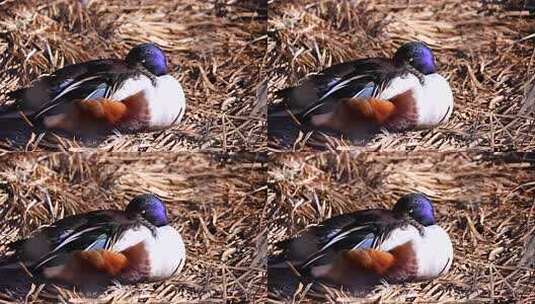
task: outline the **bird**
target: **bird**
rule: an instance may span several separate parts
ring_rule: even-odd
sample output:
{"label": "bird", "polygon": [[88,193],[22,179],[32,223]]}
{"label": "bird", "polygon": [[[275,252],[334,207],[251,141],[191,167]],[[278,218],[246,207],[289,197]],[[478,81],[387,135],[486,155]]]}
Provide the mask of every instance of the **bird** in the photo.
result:
{"label": "bird", "polygon": [[69,65],[37,79],[29,86],[7,93],[14,102],[0,108],[0,127],[8,127],[14,123],[23,121],[36,130],[51,130],[79,136],[106,133],[111,133],[115,131],[130,133],[159,130],[178,124],[183,119],[186,103],[184,92],[178,80],[168,73],[167,59],[162,49],[153,43],[143,43],[132,48],[124,59],[100,59]]}
{"label": "bird", "polygon": [[296,280],[289,278],[291,274],[300,277],[299,281],[320,282],[330,285],[347,287],[356,290],[377,285],[382,282],[399,283],[430,280],[448,272],[453,262],[453,247],[447,232],[436,223],[432,201],[424,193],[410,193],[401,197],[391,209],[371,209],[338,215],[307,229],[298,236],[280,242],[275,245],[282,253],[271,256],[268,262],[268,285],[272,293],[284,295],[291,294],[295,289]]}
{"label": "bird", "polygon": [[164,280],[180,273],[185,263],[186,255],[184,243],[179,232],[170,226],[164,202],[153,194],[144,194],[135,197],[130,201],[125,210],[99,210],[66,217],[35,231],[27,238],[18,240],[7,245],[13,253],[0,261],[0,273],[6,273],[27,270],[33,278],[49,282],[56,282],[81,286],[96,286],[115,281],[125,283],[147,282]]}
{"label": "bird", "polygon": [[[432,50],[423,42],[413,41],[401,45],[392,58],[367,58],[336,64],[318,73],[312,74],[300,80],[297,86],[283,89],[275,93],[285,101],[269,114],[274,122],[285,113],[281,109],[287,110],[304,126],[351,136],[358,136],[373,134],[382,128],[395,132],[432,128],[449,120],[453,110],[453,93],[447,80],[437,72],[437,67]],[[278,123],[268,124],[268,128],[279,128]]]}

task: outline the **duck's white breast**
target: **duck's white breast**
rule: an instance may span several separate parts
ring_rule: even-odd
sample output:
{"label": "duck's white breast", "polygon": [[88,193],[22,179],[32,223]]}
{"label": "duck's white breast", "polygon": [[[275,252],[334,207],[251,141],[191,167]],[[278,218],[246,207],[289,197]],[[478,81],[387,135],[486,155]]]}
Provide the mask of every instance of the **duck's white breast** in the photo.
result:
{"label": "duck's white breast", "polygon": [[185,263],[186,257],[186,253],[184,244],[180,234],[171,226],[158,227],[156,239],[151,239],[152,244],[150,244],[149,256],[151,265],[151,279],[157,280],[167,278],[179,273],[182,269]]}
{"label": "duck's white breast", "polygon": [[177,79],[170,75],[165,75],[157,78],[156,87],[154,87],[146,93],[146,98],[148,102],[151,115],[150,127],[155,129],[162,128],[177,124],[181,121],[185,111],[186,105],[185,96],[182,88]]}
{"label": "duck's white breast", "polygon": [[417,253],[418,269],[418,279],[431,279],[448,272],[453,262],[453,249],[451,241],[448,235],[440,226],[434,225],[425,228],[425,232],[424,236],[414,243],[415,249]]}
{"label": "duck's white breast", "polygon": [[408,91],[413,90],[413,91],[419,87],[421,87],[419,80],[414,74],[409,73],[405,75],[393,78],[385,88],[378,96],[379,99],[389,100]]}
{"label": "duck's white breast", "polygon": [[435,126],[444,123],[448,121],[453,111],[453,94],[450,86],[447,80],[436,72],[435,74],[426,75],[424,78],[424,84],[419,91],[419,94],[416,99],[418,110],[418,122],[417,126],[422,128]]}
{"label": "duck's white breast", "polygon": [[409,226],[395,230],[390,234],[389,238],[384,241],[380,247],[381,250],[388,251],[396,247],[410,242],[413,250],[416,255],[416,260],[418,268],[417,279],[420,280],[431,279],[448,272],[453,260],[453,249],[451,241],[447,233],[439,225],[433,225],[425,227],[423,237],[420,233],[414,226]]}
{"label": "duck's white breast", "polygon": [[143,242],[144,247],[147,252],[150,266],[150,275],[149,280],[159,280],[168,278],[180,272],[184,265],[186,257],[186,253],[184,244],[180,234],[172,226],[165,226],[156,228],[156,238],[146,226],[141,226],[136,229],[129,230],[113,246],[112,250],[119,252]]}

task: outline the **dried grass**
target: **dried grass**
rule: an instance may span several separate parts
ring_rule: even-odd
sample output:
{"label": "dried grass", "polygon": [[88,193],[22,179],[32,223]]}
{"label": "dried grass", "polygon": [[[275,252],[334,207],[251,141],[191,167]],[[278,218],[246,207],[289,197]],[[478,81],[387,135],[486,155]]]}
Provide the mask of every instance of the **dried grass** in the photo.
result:
{"label": "dried grass", "polygon": [[[452,118],[448,123],[432,130],[392,134],[385,131],[372,139],[365,148],[356,146],[348,139],[340,139],[317,132],[296,134],[293,151],[310,151],[312,146],[321,144],[332,150],[363,149],[375,151],[445,150],[452,151],[475,149],[490,151],[527,151],[535,149],[535,134],[533,130],[535,114],[527,104],[529,100],[527,92],[532,82],[534,63],[533,32],[535,28],[535,19],[526,17],[526,12],[511,12],[498,5],[483,5],[478,1],[444,0],[440,1],[422,0],[406,2],[395,2],[384,0],[350,1],[320,0],[298,0],[294,1],[271,1],[268,31],[272,39],[268,43],[269,63],[273,68],[269,71],[271,102],[276,104],[272,92],[296,84],[298,80],[311,72],[316,72],[336,63],[358,58],[378,56],[391,56],[397,47],[406,41],[421,40],[429,44],[434,50],[441,74],[448,78],[454,92],[455,106]],[[275,141],[271,143],[274,151],[287,149]]]}
{"label": "dried grass", "polygon": [[141,302],[178,303],[223,303],[258,302],[265,298],[264,266],[261,257],[267,245],[264,235],[265,229],[258,216],[262,211],[266,197],[265,167],[254,154],[242,154],[230,157],[206,154],[172,154],[168,153],[118,154],[49,154],[26,153],[4,155],[0,160],[0,255],[6,254],[6,244],[26,235],[43,224],[47,224],[64,216],[96,209],[123,208],[128,201],[137,194],[148,192],[157,193],[166,203],[172,225],[180,231],[185,241],[188,255],[186,265],[182,273],[165,282],[110,287],[102,294],[86,294],[75,289],[53,286],[34,286],[29,290],[0,290],[0,302],[17,302],[26,299],[31,303],[66,302],[131,303]]}
{"label": "dried grass", "polygon": [[158,43],[166,52],[172,73],[183,85],[187,100],[187,112],[184,120],[180,125],[164,131],[144,134],[113,136],[91,148],[73,139],[57,138],[51,134],[44,139],[33,137],[24,145],[16,145],[10,142],[3,143],[0,148],[7,150],[88,150],[98,149],[108,151],[170,151],[197,150],[222,151],[260,150],[266,144],[265,118],[255,94],[263,78],[260,73],[261,61],[266,49],[264,12],[255,1],[197,1],[133,0],[123,1],[93,0],[89,1],[57,0],[50,1],[23,0],[19,1],[1,1],[0,9],[0,104],[12,102],[5,97],[6,92],[26,85],[43,73],[48,73],[67,64],[100,58],[123,58],[131,47],[139,43],[150,41]]}
{"label": "dried grass", "polygon": [[307,295],[299,294],[296,303],[305,303],[317,301],[333,303],[399,303],[408,301],[422,303],[447,303],[511,302],[530,303],[535,297],[535,288],[533,284],[534,268],[520,263],[529,239],[535,232],[535,155],[531,155],[531,162],[518,159],[518,155],[480,155],[465,153],[362,154],[358,155],[347,153],[336,154],[326,153],[317,154],[295,153],[275,156],[269,168],[270,191],[267,196],[273,220],[270,224],[268,238],[270,244],[296,234],[309,225],[320,222],[337,214],[371,208],[390,208],[399,197],[409,192],[420,191],[429,195],[435,205],[437,221],[449,234],[454,245],[454,263],[449,273],[430,282],[385,286],[381,286],[373,293],[361,298],[353,297],[350,292],[332,288],[323,293],[311,292]]}

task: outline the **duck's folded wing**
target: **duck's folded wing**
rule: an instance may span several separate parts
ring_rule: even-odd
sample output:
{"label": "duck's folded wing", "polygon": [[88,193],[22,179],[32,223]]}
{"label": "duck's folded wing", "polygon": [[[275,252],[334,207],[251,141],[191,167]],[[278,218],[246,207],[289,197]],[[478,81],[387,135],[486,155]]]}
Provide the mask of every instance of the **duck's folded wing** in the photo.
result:
{"label": "duck's folded wing", "polygon": [[339,215],[310,228],[298,237],[289,241],[285,244],[285,248],[288,252],[288,260],[301,265],[301,268],[308,268],[314,265],[320,265],[324,263],[328,263],[334,256],[341,252],[357,248],[374,248],[378,246],[385,236],[390,227],[397,221],[390,212],[383,210],[367,210],[349,214]]}
{"label": "duck's folded wing", "polygon": [[76,79],[67,86],[53,98],[42,106],[39,110],[28,115],[33,119],[38,119],[42,117],[56,114],[62,112],[64,105],[68,105],[73,102],[92,101],[109,101],[109,98],[115,94],[119,90],[129,74],[125,73],[117,73],[103,72],[103,73],[87,75],[78,79]]}
{"label": "duck's folded wing", "polygon": [[79,64],[69,65],[61,69],[50,75],[44,76],[33,82],[30,87],[24,88],[9,93],[7,95],[16,100],[11,106],[3,107],[0,111],[0,118],[18,118],[21,112],[31,119],[39,117],[46,113],[48,113],[68,101],[102,97],[110,93],[116,83],[123,79],[121,76],[130,72],[127,66],[122,60],[97,60]]}
{"label": "duck's folded wing", "polygon": [[399,75],[400,70],[393,67],[389,60],[380,58],[372,58],[337,64],[317,74],[310,75],[306,78],[297,86],[280,91],[279,95],[281,95],[287,99],[290,110],[295,114],[300,115],[304,118],[313,114],[319,114],[332,111],[338,101],[359,97],[365,98],[375,96],[384,88],[391,79]]}
{"label": "duck's folded wing", "polygon": [[32,82],[31,86],[12,91],[7,94],[10,98],[15,99],[19,109],[33,109],[41,107],[53,98],[76,80],[84,78],[86,74],[94,73],[98,74],[103,72],[118,73],[126,72],[128,68],[126,64],[123,60],[113,59],[107,59],[105,60],[97,60],[81,63],[68,65],[56,71],[52,74],[43,76]]}
{"label": "duck's folded wing", "polygon": [[86,250],[110,249],[116,241],[116,237],[121,235],[123,231],[128,225],[129,221],[121,212],[107,211],[97,211],[86,214],[71,216],[57,222],[53,225],[45,227],[35,233],[28,239],[14,243],[11,246],[21,261],[33,270],[41,269],[47,267],[63,263],[68,254],[75,251]]}

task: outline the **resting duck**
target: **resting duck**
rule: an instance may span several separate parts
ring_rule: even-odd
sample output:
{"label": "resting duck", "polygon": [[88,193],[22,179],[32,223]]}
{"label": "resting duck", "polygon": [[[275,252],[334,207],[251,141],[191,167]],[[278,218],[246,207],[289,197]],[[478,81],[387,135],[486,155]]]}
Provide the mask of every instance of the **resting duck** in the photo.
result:
{"label": "resting duck", "polygon": [[448,81],[438,74],[433,53],[423,42],[409,42],[399,48],[392,59],[384,58],[375,58],[363,59],[337,64],[318,73],[310,75],[301,81],[298,86],[281,90],[277,94],[285,99],[289,109],[302,123],[316,128],[332,130],[345,134],[357,134],[361,132],[370,132],[382,127],[394,131],[402,131],[432,127],[448,121],[453,109],[453,96]]}
{"label": "resting duck", "polygon": [[37,278],[77,285],[86,285],[99,284],[114,280],[128,283],[163,280],[180,272],[185,262],[186,253],[183,241],[179,233],[169,224],[164,203],[154,195],[147,194],[135,197],[128,205],[125,211],[115,210],[102,210],[66,217],[33,233],[29,238],[16,241],[8,246],[16,252],[4,260],[0,265],[0,272],[16,271],[23,265]]}
{"label": "resting duck", "polygon": [[115,59],[95,60],[66,66],[33,82],[31,86],[14,91],[8,94],[11,98],[16,99],[15,103],[0,110],[0,125],[8,125],[14,119],[23,119],[33,127],[62,131],[72,134],[97,133],[119,130],[125,132],[149,131],[165,128],[180,122],[185,110],[185,98],[181,85],[173,76],[169,75],[164,52],[154,44],[149,43],[136,46],[128,54],[125,60]]}
{"label": "resting duck", "polygon": [[308,229],[299,236],[276,244],[284,253],[271,259],[268,268],[268,279],[274,274],[269,285],[272,290],[287,288],[284,283],[274,282],[280,270],[291,265],[303,277],[313,281],[344,286],[351,288],[361,288],[375,285],[384,280],[393,283],[419,281],[433,279],[447,272],[452,264],[453,254],[452,244],[448,235],[440,226],[436,225],[432,203],[426,196],[420,193],[414,193],[401,197],[392,210],[380,209],[372,209],[336,216]]}

